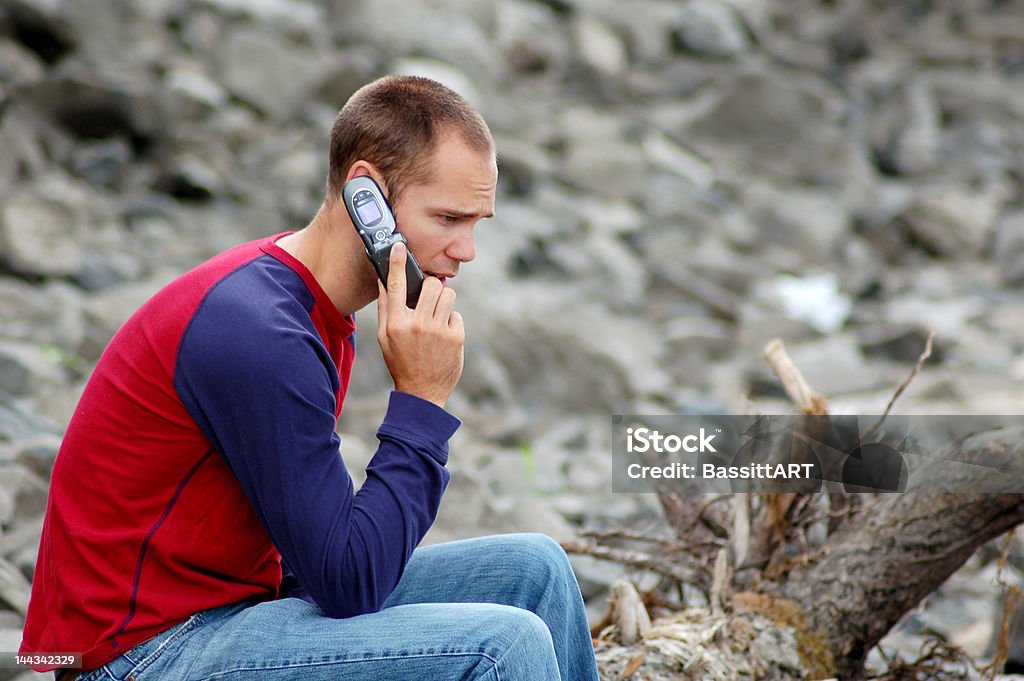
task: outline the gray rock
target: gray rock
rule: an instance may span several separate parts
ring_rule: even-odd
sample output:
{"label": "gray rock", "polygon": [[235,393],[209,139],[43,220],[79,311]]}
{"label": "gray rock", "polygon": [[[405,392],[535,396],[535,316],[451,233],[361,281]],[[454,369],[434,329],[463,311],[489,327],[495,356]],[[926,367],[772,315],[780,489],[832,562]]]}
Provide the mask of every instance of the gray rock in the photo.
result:
{"label": "gray rock", "polygon": [[[868,356],[885,358],[912,366],[924,350],[928,334],[927,330],[911,324],[900,324],[893,322],[875,324],[863,324],[856,331],[862,349]],[[932,361],[943,361],[943,346],[945,338],[942,344],[933,344]]]}
{"label": "gray rock", "polygon": [[199,118],[206,113],[214,111],[228,105],[229,95],[221,83],[212,77],[206,65],[195,59],[174,55],[169,58],[166,67],[165,85],[168,91],[178,97],[184,105],[181,112],[183,117],[189,119]]}
{"label": "gray rock", "polygon": [[435,543],[457,537],[470,536],[475,533],[481,535],[487,512],[487,500],[491,495],[484,480],[475,472],[454,465],[449,468],[451,472],[451,480],[442,500],[436,520],[427,535],[425,542]]}
{"label": "gray rock", "polygon": [[[9,557],[17,567],[22,568],[22,563],[34,564],[40,541],[45,516],[41,514],[29,520],[19,520],[8,530],[0,532],[0,557]],[[21,559],[24,554],[29,554],[28,560]],[[32,571],[28,571],[29,576]]]}
{"label": "gray rock", "polygon": [[303,0],[191,0],[192,8],[209,8],[221,16],[233,19],[243,17],[267,26],[298,35],[315,36],[324,30],[327,20],[323,5]]}
{"label": "gray rock", "polygon": [[32,275],[53,276],[76,274],[81,268],[83,254],[78,233],[78,222],[72,209],[60,202],[24,193],[7,199],[0,207],[0,257],[6,265],[17,272]]}
{"label": "gray rock", "polygon": [[769,72],[750,72],[720,84],[721,96],[707,111],[685,126],[681,133],[701,156],[738,164],[757,173],[779,176],[816,185],[843,185],[849,171],[846,166],[850,152],[842,129],[829,120],[829,101],[818,85],[784,78]]}
{"label": "gray rock", "polygon": [[191,52],[203,58],[204,62],[216,63],[216,56],[221,45],[221,39],[231,21],[211,8],[181,4],[171,11],[172,19],[180,24],[178,35],[182,43]]}
{"label": "gray rock", "polygon": [[[629,53],[633,61],[638,61],[648,65],[661,65],[672,60],[675,49],[673,28],[677,19],[678,3],[668,0],[631,0],[628,12],[623,10],[621,3],[606,0],[588,0],[585,11],[599,18],[625,37]],[[663,81],[662,88],[668,86],[670,81]]]}
{"label": "gray rock", "polygon": [[[552,155],[540,146],[518,138],[499,135],[495,139],[499,161],[499,182],[503,192],[516,196],[525,196],[537,192],[544,179],[551,175],[554,165]],[[504,201],[501,206],[503,215],[507,210],[509,201]]]}
{"label": "gray rock", "polygon": [[997,223],[991,252],[994,259],[998,262],[1004,283],[1009,286],[1018,286],[1024,283],[1024,211],[1016,211],[1002,216]]}
{"label": "gray rock", "polygon": [[269,27],[240,25],[234,28],[224,38],[219,55],[220,71],[224,84],[231,92],[277,120],[286,120],[304,106],[314,88],[326,78],[332,66],[332,59],[323,52],[310,46],[292,41]]}
{"label": "gray rock", "polygon": [[737,305],[737,328],[735,337],[741,355],[752,357],[760,357],[766,344],[776,338],[783,338],[787,344],[812,341],[821,337],[808,321],[790,318],[755,298],[746,298]]}
{"label": "gray rock", "polygon": [[403,58],[395,61],[389,71],[401,75],[421,76],[435,80],[458,93],[485,116],[490,108],[475,82],[461,66],[456,66],[438,59],[416,58]]}
{"label": "gray rock", "polygon": [[909,85],[906,92],[906,118],[893,151],[893,160],[896,170],[906,174],[920,174],[934,169],[939,160],[941,139],[941,114],[927,86],[918,79]]}
{"label": "gray rock", "polygon": [[20,280],[8,277],[0,277],[0,325],[4,338],[56,345],[68,352],[73,352],[81,341],[84,333],[80,294],[72,287],[62,282],[51,282],[44,286],[33,286]]}
{"label": "gray rock", "polygon": [[690,51],[702,55],[714,57],[731,57],[744,52],[749,48],[749,40],[740,20],[728,4],[710,0],[692,0],[679,10],[675,32],[680,44]]}
{"label": "gray rock", "polygon": [[[632,399],[664,392],[669,383],[659,364],[662,349],[654,329],[641,317],[611,318],[599,303],[586,302],[593,296],[584,296],[569,287],[554,289],[548,284],[525,283],[504,295],[500,315],[485,315],[475,307],[488,304],[485,297],[462,296],[465,319],[472,320],[473,334],[488,346],[510,370],[518,401],[529,404],[542,423],[552,420],[555,414],[569,410],[583,413],[621,409]],[[601,372],[589,371],[593,366],[602,366]]]}
{"label": "gray rock", "polygon": [[51,141],[51,134],[58,140],[63,133],[52,128],[48,129],[38,121],[36,116],[28,107],[11,105],[0,117],[0,149],[5,150],[0,156],[0,179],[4,180],[4,187],[14,187],[23,179],[34,177],[43,173],[48,162],[47,151],[44,147],[44,138],[48,145]]}
{"label": "gray rock", "polygon": [[911,323],[936,332],[938,336],[953,339],[960,337],[966,327],[973,324],[982,317],[988,306],[984,300],[978,298],[963,296],[955,298],[939,299],[911,293],[891,300],[885,305],[884,318],[894,323]]}
{"label": "gray rock", "polygon": [[[706,200],[708,196],[696,190],[692,182],[674,173],[670,174],[660,172],[651,174],[642,204],[644,208],[643,219],[638,224],[648,226],[640,232],[644,237],[657,239],[666,233],[695,242],[701,234],[712,234],[724,231],[722,208]],[[655,225],[660,225],[662,229],[650,229]]]}
{"label": "gray rock", "polygon": [[647,216],[639,211],[632,202],[624,200],[609,199],[602,197],[597,197],[590,199],[577,199],[577,211],[583,218],[585,226],[590,230],[612,237],[622,237],[635,234],[644,228],[648,224]]}
{"label": "gray rock", "polygon": [[831,197],[825,192],[792,187],[780,187],[754,181],[742,189],[743,201],[752,220],[758,227],[758,234],[762,242],[775,243],[797,252],[808,265],[826,268],[833,262],[849,232],[850,217],[844,211],[838,197]]}
{"label": "gray rock", "polygon": [[53,346],[43,346],[22,341],[4,340],[0,339],[0,391],[19,397],[41,393],[47,389],[61,386],[64,382],[64,375],[61,367],[62,353]]}
{"label": "gray rock", "polygon": [[27,613],[31,584],[12,563],[0,557],[0,602],[6,602],[17,612],[23,615]]}
{"label": "gray rock", "polygon": [[562,73],[567,66],[570,55],[570,46],[564,39],[564,28],[554,11],[549,7],[536,3],[515,0],[497,4],[494,33],[496,43],[505,59],[514,72],[531,74],[540,73]]}
{"label": "gray rock", "polygon": [[75,47],[79,37],[78,29],[68,18],[64,0],[5,0],[4,5],[4,18],[15,27],[15,33],[28,34],[34,37],[25,42],[32,42],[40,56],[49,61],[55,61],[65,56]]}
{"label": "gray rock", "polygon": [[623,139],[622,121],[605,113],[576,108],[565,111],[562,118],[562,128],[568,139],[567,150],[562,172],[565,181],[586,191],[612,198],[635,198],[641,195],[645,187],[643,180],[648,167],[642,155],[636,153],[637,144]]}
{"label": "gray rock", "polygon": [[534,463],[535,457],[531,450],[525,448],[520,450],[508,450],[497,452],[486,462],[482,466],[480,471],[484,479],[491,481],[491,488],[496,495],[529,495],[535,490],[538,484],[542,482],[536,472]]}
{"label": "gray rock", "polygon": [[41,517],[46,507],[48,487],[45,481],[20,464],[5,463],[0,465],[0,493],[6,500],[0,502],[0,525],[6,526],[15,525],[23,521],[35,522],[37,518]]}
{"label": "gray rock", "polygon": [[323,125],[318,129],[329,130],[336,114],[353,93],[365,84],[373,80],[378,73],[379,65],[375,57],[367,51],[358,47],[340,50],[328,68],[313,94],[318,100],[324,103],[328,110]]}
{"label": "gray rock", "polygon": [[408,4],[400,0],[377,0],[373,2],[354,3],[338,2],[341,7],[338,28],[342,42],[358,42],[371,44],[386,57],[415,56],[426,57],[465,69],[477,84],[500,82],[505,72],[505,62],[493,38],[484,28],[494,26],[496,5],[465,0],[430,0],[430,9],[420,12],[410,12]]}
{"label": "gray rock", "polygon": [[[24,624],[24,618],[12,611],[0,611],[0,631],[5,630],[17,629],[20,637],[22,628]],[[17,645],[13,648],[3,647],[5,651],[17,650]]]}
{"label": "gray rock", "polygon": [[[604,232],[594,232],[575,247],[588,255],[579,270],[569,270],[578,280],[592,282],[593,286],[607,293],[606,300],[615,310],[641,305],[648,286],[649,272],[641,258],[621,240]],[[559,253],[556,249],[552,254],[557,258]],[[571,249],[565,249],[570,252],[578,252]]]}
{"label": "gray rock", "polygon": [[163,99],[152,88],[144,72],[136,71],[122,77],[104,72],[98,73],[83,66],[77,65],[49,78],[19,88],[19,99],[37,115],[56,124],[76,137],[82,139],[115,137],[120,135],[148,139],[160,138],[171,124]]}
{"label": "gray rock", "polygon": [[[537,212],[535,218],[529,221],[525,229],[525,235],[544,239],[569,238],[577,236],[585,229],[584,218],[581,213],[587,216],[591,215],[585,196],[577,192],[567,191],[563,188],[543,184],[530,199],[521,206],[526,210],[534,206]],[[508,228],[519,230],[520,226],[513,223]]]}
{"label": "gray rock", "polygon": [[33,437],[41,433],[58,433],[62,430],[58,425],[5,395],[0,395],[0,442],[13,442]]}
{"label": "gray rock", "polygon": [[[139,19],[138,4],[129,0],[76,0],[72,2],[62,2],[61,10],[70,25],[74,26],[77,38],[76,53],[92,64],[101,64],[103,72],[109,73],[144,75],[146,57],[167,49],[166,31],[148,30],[148,26]],[[130,60],[124,59],[126,49],[130,50],[134,58]],[[164,49],[160,50],[162,41]]]}
{"label": "gray rock", "polygon": [[980,187],[966,187],[959,185],[935,187],[922,190],[901,217],[911,235],[930,253],[950,258],[964,258],[978,255],[984,251],[1002,208],[1012,195],[1009,185],[1001,181],[994,181]]}
{"label": "gray rock", "polygon": [[732,326],[715,318],[691,316],[687,317],[680,316],[667,323],[662,330],[666,351],[668,370],[679,385],[694,385],[696,377],[702,376],[710,363],[725,359],[728,354],[735,351]]}
{"label": "gray rock", "polygon": [[572,23],[572,34],[575,45],[575,51],[583,64],[604,76],[618,76],[624,74],[629,62],[629,58],[625,46],[620,38],[608,25],[596,18],[588,15],[581,15]]}
{"label": "gray rock", "polygon": [[[58,433],[39,432],[31,436],[21,439],[11,448],[13,460],[42,479],[49,479],[55,459],[60,447],[62,439]],[[4,456],[0,456],[1,462]]]}
{"label": "gray rock", "polygon": [[8,86],[12,86],[35,81],[40,79],[44,76],[45,68],[36,54],[28,50],[18,43],[0,36],[0,81]]}
{"label": "gray rock", "polygon": [[72,158],[72,167],[74,174],[94,186],[104,186],[121,190],[126,176],[131,172],[132,151],[128,142],[123,139],[110,139],[80,146],[75,151]]}
{"label": "gray rock", "polygon": [[706,191],[711,188],[716,179],[714,168],[705,160],[694,154],[661,132],[652,129],[644,138],[643,148],[652,166],[659,168],[667,172],[676,174],[685,179],[699,189]]}
{"label": "gray rock", "polygon": [[894,66],[892,72],[882,71],[881,75],[872,74],[866,88],[873,105],[866,110],[865,133],[875,162],[881,170],[891,174],[924,174],[933,169],[938,158],[941,135],[939,115],[930,87],[922,77],[905,83]]}
{"label": "gray rock", "polygon": [[874,366],[865,360],[855,339],[847,334],[837,334],[821,340],[797,344],[787,344],[787,349],[792,360],[815,391],[830,396],[860,392],[878,388],[885,385],[886,377]]}

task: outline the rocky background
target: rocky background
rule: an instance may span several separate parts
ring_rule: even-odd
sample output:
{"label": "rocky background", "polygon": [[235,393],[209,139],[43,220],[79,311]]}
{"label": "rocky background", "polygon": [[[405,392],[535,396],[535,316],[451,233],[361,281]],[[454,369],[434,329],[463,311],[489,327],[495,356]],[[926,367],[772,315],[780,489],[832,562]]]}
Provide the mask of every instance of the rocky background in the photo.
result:
{"label": "rocky background", "polygon": [[[813,386],[830,397],[833,411],[879,413],[920,352],[929,330],[937,332],[935,353],[897,407],[913,413],[1024,413],[1024,3],[1019,0],[503,0],[332,0],[0,0],[0,651],[17,649],[38,542],[49,470],[82,386],[105,344],[129,313],[172,277],[233,244],[305,225],[323,197],[328,129],[337,110],[359,85],[388,72],[427,74],[463,93],[487,118],[497,139],[501,171],[497,217],[478,226],[478,258],[454,283],[469,332],[465,376],[450,406],[466,423],[453,442],[452,485],[428,542],[498,531],[537,530],[568,540],[577,529],[623,524],[640,530],[658,525],[654,496],[610,493],[610,413],[785,412],[789,407],[760,355],[766,340],[780,336]],[[885,642],[913,656],[924,633],[951,639],[981,660],[988,648],[1003,583],[1022,581],[1013,565],[1000,572],[983,553]],[[342,420],[343,452],[356,478],[371,452],[390,382],[375,347],[373,309],[359,314],[361,358]],[[581,582],[596,619],[605,588],[622,569],[578,559]]]}

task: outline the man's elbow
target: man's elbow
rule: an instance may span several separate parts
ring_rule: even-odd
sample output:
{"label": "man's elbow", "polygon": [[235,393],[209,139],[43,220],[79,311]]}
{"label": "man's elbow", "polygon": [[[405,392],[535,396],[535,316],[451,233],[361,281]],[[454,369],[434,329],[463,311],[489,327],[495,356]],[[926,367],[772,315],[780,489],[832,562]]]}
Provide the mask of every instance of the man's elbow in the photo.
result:
{"label": "man's elbow", "polygon": [[375,590],[367,590],[359,593],[343,593],[340,597],[317,599],[317,605],[326,616],[335,619],[344,619],[361,615],[374,613],[380,611],[383,607],[388,595],[380,593]]}
{"label": "man's elbow", "polygon": [[381,609],[382,604],[353,604],[348,602],[340,604],[327,604],[319,606],[325,615],[333,619],[345,619],[361,615],[377,612]]}

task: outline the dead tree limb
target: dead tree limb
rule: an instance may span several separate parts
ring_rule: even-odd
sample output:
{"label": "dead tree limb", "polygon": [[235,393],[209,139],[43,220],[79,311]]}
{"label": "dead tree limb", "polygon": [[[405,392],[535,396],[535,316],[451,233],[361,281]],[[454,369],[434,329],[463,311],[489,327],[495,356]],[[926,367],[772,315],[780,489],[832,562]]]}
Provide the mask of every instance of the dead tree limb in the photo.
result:
{"label": "dead tree limb", "polygon": [[956,571],[980,546],[1024,521],[1024,494],[937,494],[911,493],[885,495],[836,533],[810,564],[787,573],[781,592],[801,605],[837,661],[837,675],[842,679],[860,679],[867,654],[908,610],[912,609]]}

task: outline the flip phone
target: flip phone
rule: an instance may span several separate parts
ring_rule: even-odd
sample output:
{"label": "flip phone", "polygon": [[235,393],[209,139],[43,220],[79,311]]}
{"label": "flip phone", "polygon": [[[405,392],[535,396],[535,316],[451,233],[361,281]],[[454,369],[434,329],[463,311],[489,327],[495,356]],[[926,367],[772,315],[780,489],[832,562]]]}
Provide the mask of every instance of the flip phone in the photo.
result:
{"label": "flip phone", "polygon": [[[352,222],[364,245],[366,253],[382,282],[387,285],[391,247],[398,242],[407,243],[403,235],[398,232],[394,216],[380,188],[370,176],[357,176],[344,185],[342,193],[345,205]],[[407,290],[407,307],[415,307],[421,292],[424,275],[417,261],[407,246],[406,274]]]}

